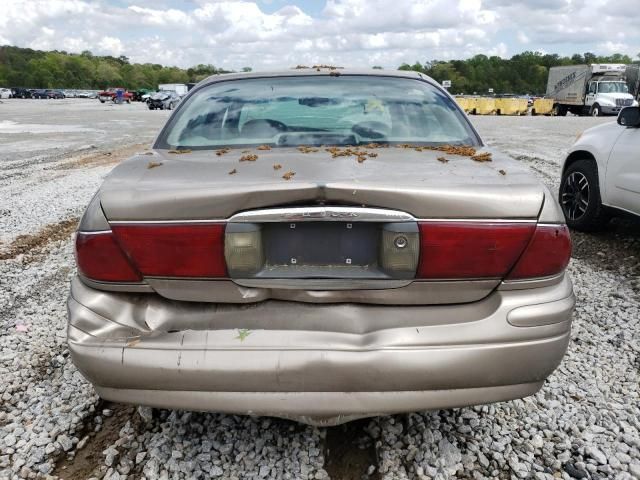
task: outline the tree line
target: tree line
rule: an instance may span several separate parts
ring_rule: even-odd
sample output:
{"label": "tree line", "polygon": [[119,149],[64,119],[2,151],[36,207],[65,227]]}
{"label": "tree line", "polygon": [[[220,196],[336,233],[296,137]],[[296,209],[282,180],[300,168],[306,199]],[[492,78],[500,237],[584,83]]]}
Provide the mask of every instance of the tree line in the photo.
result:
{"label": "tree line", "polygon": [[[120,86],[130,89],[148,88],[155,89],[158,84],[197,82],[210,75],[231,72],[208,64],[201,64],[186,69],[150,63],[141,64],[131,63],[127,57],[97,56],[88,51],[76,54],[59,51],[41,51],[11,46],[0,46],[0,86],[15,87],[44,88],[100,89],[112,86]],[[609,56],[599,56],[589,52],[567,56],[527,51],[506,59],[496,56],[477,55],[468,59],[443,61],[433,60],[424,63],[402,64],[399,70],[415,70],[431,76],[438,81],[451,80],[451,93],[484,94],[491,88],[497,93],[544,94],[549,70],[552,66],[592,63],[630,63],[634,60],[627,55],[617,53]],[[251,71],[248,66],[243,71]]]}
{"label": "tree line", "polygon": [[88,51],[77,54],[68,53],[63,51],[41,51],[11,46],[0,46],[0,86],[5,87],[88,89],[100,89],[116,86],[132,89],[148,88],[153,90],[161,83],[182,83],[197,82],[210,75],[230,72],[206,63],[185,69],[149,63],[141,64],[131,63],[127,57],[97,56]]}
{"label": "tree line", "polygon": [[422,64],[418,62],[412,65],[404,64],[399,67],[400,70],[411,70],[418,71],[430,76],[440,82],[444,80],[450,80],[453,86],[448,90],[452,93],[475,94],[487,94],[490,88],[495,93],[535,94],[542,95],[546,92],[546,87],[549,69],[554,66],[600,63],[613,63],[626,64],[634,62],[630,56],[617,53],[607,56],[599,56],[590,52],[568,56],[561,56],[557,54],[545,54],[538,52],[526,51],[506,59],[496,56],[476,55],[470,59],[445,61],[433,60]]}

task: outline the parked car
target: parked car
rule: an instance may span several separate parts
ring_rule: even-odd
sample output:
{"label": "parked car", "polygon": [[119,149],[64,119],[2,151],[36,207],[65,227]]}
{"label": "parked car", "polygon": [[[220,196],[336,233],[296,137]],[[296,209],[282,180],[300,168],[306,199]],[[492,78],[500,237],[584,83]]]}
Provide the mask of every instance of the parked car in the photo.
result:
{"label": "parked car", "polygon": [[20,87],[16,87],[12,89],[12,97],[15,98],[23,98],[21,99],[31,98],[31,90],[26,88]]}
{"label": "parked car", "polygon": [[171,110],[175,108],[179,103],[181,99],[177,92],[173,91],[160,91],[150,95],[149,99],[147,100],[148,108],[152,110],[159,109],[164,109]]}
{"label": "parked car", "polygon": [[6,88],[0,88],[0,99],[8,99],[12,97],[12,92],[10,89]]}
{"label": "parked car", "polygon": [[122,91],[122,99],[128,103],[130,103],[133,97],[133,93],[130,92],[123,88],[119,87],[113,87],[97,93],[97,97],[101,103],[105,103],[107,101],[117,101],[118,91]]}
{"label": "parked car", "polygon": [[54,89],[50,89],[46,91],[48,96],[48,98],[55,99],[62,99],[66,98],[65,94],[62,90]]}
{"label": "parked car", "polygon": [[32,92],[32,98],[39,99],[48,99],[49,97],[48,90],[46,89],[34,89]]}
{"label": "parked car", "polygon": [[572,147],[563,164],[559,198],[568,225],[572,228],[584,231],[593,231],[604,227],[612,216],[621,213],[640,216],[640,107],[626,107],[621,112],[616,123],[608,123],[593,127],[582,133]]}
{"label": "parked car", "polygon": [[560,208],[548,189],[524,166],[487,148],[453,98],[434,80],[413,72],[326,70],[320,68],[262,75],[256,73],[212,76],[191,90],[160,132],[150,154],[139,154],[116,166],[90,202],[76,236],[78,275],[72,282],[69,302],[68,344],[74,363],[105,400],[163,407],[278,416],[315,424],[334,424],[365,416],[495,402],[534,394],[560,362],[569,343],[574,294],[566,269],[570,254],[570,238]]}

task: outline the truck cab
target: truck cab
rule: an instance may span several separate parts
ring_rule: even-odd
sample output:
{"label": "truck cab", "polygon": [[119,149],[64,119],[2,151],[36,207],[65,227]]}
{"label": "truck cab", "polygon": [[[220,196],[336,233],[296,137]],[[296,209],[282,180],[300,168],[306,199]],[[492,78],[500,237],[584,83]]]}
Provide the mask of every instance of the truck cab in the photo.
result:
{"label": "truck cab", "polygon": [[589,108],[589,113],[594,116],[613,114],[617,115],[622,108],[637,104],[629,91],[627,84],[622,79],[613,79],[604,77],[596,79],[589,82],[585,98],[585,106]]}

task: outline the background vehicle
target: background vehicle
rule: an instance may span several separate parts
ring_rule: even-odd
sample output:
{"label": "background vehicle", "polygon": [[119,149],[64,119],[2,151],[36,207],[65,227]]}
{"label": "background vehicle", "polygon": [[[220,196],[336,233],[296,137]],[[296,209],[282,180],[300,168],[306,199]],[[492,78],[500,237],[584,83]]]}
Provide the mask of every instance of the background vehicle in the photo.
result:
{"label": "background vehicle", "polygon": [[12,97],[12,92],[10,89],[6,88],[0,88],[0,99],[8,99]]}
{"label": "background vehicle", "polygon": [[589,65],[576,65],[552,67],[549,72],[546,96],[554,99],[554,110],[556,115],[564,116],[569,112],[577,115],[588,114],[595,116],[599,116],[607,114],[616,114],[625,106],[637,105],[632,95],[628,93],[628,88],[623,78],[626,66],[621,64],[593,64]]}
{"label": "background vehicle", "polygon": [[55,99],[62,99],[67,98],[62,90],[52,89],[48,89],[50,90],[46,90],[46,91],[48,98]]}
{"label": "background vehicle", "polygon": [[48,99],[49,97],[48,90],[44,89],[36,89],[32,91],[32,98],[39,99]]}
{"label": "background vehicle", "polygon": [[172,110],[177,106],[181,99],[177,93],[173,91],[161,91],[150,95],[147,101],[148,106],[149,110],[162,109]]}
{"label": "background vehicle", "polygon": [[181,98],[188,93],[189,89],[186,84],[161,84],[157,87],[159,91],[173,91],[177,93]]}
{"label": "background vehicle", "polygon": [[120,87],[113,87],[106,90],[98,92],[97,96],[101,103],[105,103],[107,101],[113,101],[115,102],[117,98],[117,94],[118,90],[124,90],[123,96],[123,100],[130,104],[133,97],[133,94],[125,89]]}
{"label": "background vehicle", "polygon": [[262,76],[258,73],[210,77],[190,92],[159,134],[150,155],[139,155],[117,165],[93,198],[81,222],[76,241],[79,276],[73,280],[69,302],[68,345],[74,362],[104,399],[178,408],[283,416],[317,424],[334,424],[373,414],[441,408],[517,398],[535,393],[561,360],[568,344],[574,296],[565,268],[570,257],[570,241],[562,213],[550,192],[529,170],[505,156],[488,150],[453,99],[437,82],[415,72],[307,70]]}
{"label": "background vehicle", "polygon": [[559,196],[559,200],[569,226],[578,230],[591,231],[604,227],[613,213],[624,212],[640,216],[640,109],[636,107],[627,107],[620,113],[617,123],[608,123],[591,128],[583,132],[572,148],[563,165]]}
{"label": "background vehicle", "polygon": [[635,101],[640,101],[640,64],[631,64],[626,66],[625,74],[627,85],[631,94],[637,100]]}
{"label": "background vehicle", "polygon": [[21,99],[31,98],[31,90],[26,88],[20,87],[16,87],[12,89],[12,94],[13,98],[23,98]]}

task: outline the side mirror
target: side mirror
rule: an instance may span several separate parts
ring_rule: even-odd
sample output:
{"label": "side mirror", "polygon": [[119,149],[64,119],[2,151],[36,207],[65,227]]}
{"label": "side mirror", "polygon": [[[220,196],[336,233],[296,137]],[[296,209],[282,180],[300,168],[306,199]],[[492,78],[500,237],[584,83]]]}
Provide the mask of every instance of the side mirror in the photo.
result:
{"label": "side mirror", "polygon": [[640,127],[640,107],[626,107],[621,110],[617,118],[617,123],[622,126],[629,127]]}

